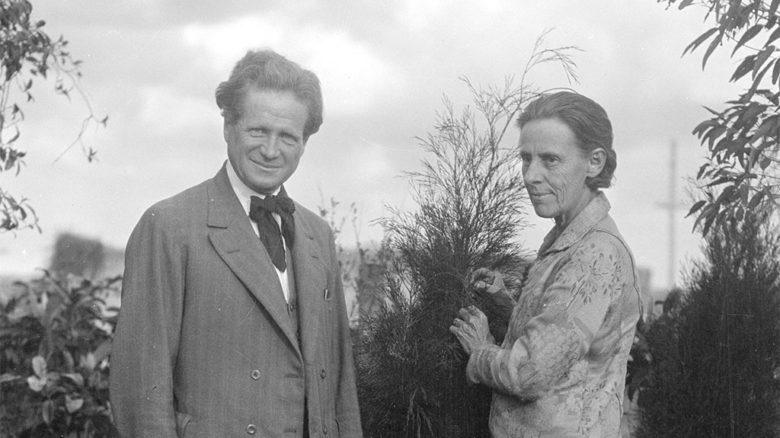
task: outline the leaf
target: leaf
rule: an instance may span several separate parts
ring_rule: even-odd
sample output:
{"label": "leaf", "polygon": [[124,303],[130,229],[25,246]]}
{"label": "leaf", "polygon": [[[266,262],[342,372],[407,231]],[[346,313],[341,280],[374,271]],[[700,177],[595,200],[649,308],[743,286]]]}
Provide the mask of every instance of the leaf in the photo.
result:
{"label": "leaf", "polygon": [[754,195],[753,196],[747,206],[748,210],[754,210],[760,203],[764,196],[765,192],[761,191],[760,191]]}
{"label": "leaf", "polygon": [[774,115],[769,117],[762,121],[762,122],[758,129],[754,132],[752,136],[751,141],[757,140],[769,134],[771,130],[777,129],[777,123],[780,118],[778,115]]}
{"label": "leaf", "polygon": [[43,403],[42,408],[42,412],[41,410],[43,420],[46,424],[50,424],[51,422],[53,410],[53,404],[51,400],[47,400]]}
{"label": "leaf", "polygon": [[686,217],[690,217],[692,215],[700,209],[706,204],[706,200],[702,200],[698,201],[694,204],[686,215]]}
{"label": "leaf", "polygon": [[753,69],[753,77],[757,79],[758,72],[761,67],[769,58],[774,52],[775,48],[772,44],[766,47],[757,55],[756,62]]}
{"label": "leaf", "polygon": [[706,236],[710,228],[717,216],[717,212],[713,212],[706,216],[702,231],[702,234]]}
{"label": "leaf", "polygon": [[66,394],[65,399],[65,403],[67,411],[71,414],[77,411],[82,407],[84,403],[84,399],[80,397],[76,398],[72,398]]}
{"label": "leaf", "polygon": [[693,0],[684,0],[680,2],[678,6],[678,10],[681,10],[689,6],[693,3]]}
{"label": "leaf", "polygon": [[744,58],[743,60],[735,70],[734,73],[730,79],[730,82],[734,82],[736,81],[754,69],[756,57],[756,55],[751,55]]}
{"label": "leaf", "polygon": [[778,83],[778,79],[780,79],[780,62],[775,62],[772,75],[772,81],[773,85]]}
{"label": "leaf", "polygon": [[95,356],[94,354],[90,352],[86,356],[82,356],[80,360],[80,366],[85,368],[88,370],[94,370],[94,369],[96,365]]}
{"label": "leaf", "polygon": [[46,360],[40,355],[36,355],[32,360],[32,367],[35,374],[37,376],[40,378],[45,378],[47,373],[46,366]]}
{"label": "leaf", "polygon": [[0,377],[0,384],[13,381],[19,379],[19,376],[9,373],[3,373]]}
{"label": "leaf", "polygon": [[771,44],[780,37],[780,27],[778,27],[778,28],[774,30],[768,39],[765,44],[765,46]]}
{"label": "leaf", "polygon": [[705,172],[709,167],[709,163],[704,163],[706,164],[701,165],[697,173],[696,179],[698,180],[701,179]]}
{"label": "leaf", "polygon": [[740,199],[742,204],[747,204],[748,200],[750,187],[749,184],[744,183],[740,186],[739,190],[739,194],[738,195]]}
{"label": "leaf", "polygon": [[108,339],[102,343],[94,352],[94,358],[95,364],[98,364],[110,354],[112,346],[112,339]]}
{"label": "leaf", "polygon": [[84,386],[84,378],[81,374],[77,373],[63,373],[62,376],[66,377],[73,381],[77,386],[82,387]]}
{"label": "leaf", "polygon": [[723,177],[718,178],[711,182],[707,184],[707,187],[711,187],[713,186],[722,184],[731,181],[731,178],[727,176],[723,176]]}
{"label": "leaf", "polygon": [[768,11],[768,16],[773,17],[771,18],[776,18],[776,13],[778,9],[778,6],[780,6],[780,0],[772,0],[772,2]]}
{"label": "leaf", "polygon": [[732,52],[731,56],[733,56],[737,50],[748,42],[758,34],[762,29],[764,25],[758,24],[754,25],[745,32],[734,48]]}
{"label": "leaf", "polygon": [[40,378],[33,376],[29,376],[27,379],[28,386],[32,391],[36,392],[40,392],[45,386],[47,382],[46,377]]}
{"label": "leaf", "polygon": [[689,52],[693,52],[694,50],[714,33],[720,29],[717,27],[713,27],[702,34],[698,37],[683,50],[682,56]]}

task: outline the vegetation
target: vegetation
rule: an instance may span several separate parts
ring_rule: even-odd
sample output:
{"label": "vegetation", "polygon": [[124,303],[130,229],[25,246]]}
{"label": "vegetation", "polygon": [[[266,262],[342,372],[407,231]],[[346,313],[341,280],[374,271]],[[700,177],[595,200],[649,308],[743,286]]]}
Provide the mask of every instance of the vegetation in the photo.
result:
{"label": "vegetation", "polygon": [[[88,114],[75,141],[70,146],[80,145],[88,160],[92,162],[96,153],[92,148],[85,145],[82,140],[85,130],[93,123],[106,125],[107,117],[98,120],[93,113],[90,104],[78,87],[80,61],[73,59],[67,49],[68,42],[62,38],[53,39],[44,31],[45,21],[32,19],[32,4],[27,0],[0,0],[0,173],[16,172],[17,176],[22,169],[27,152],[19,146],[21,133],[20,125],[24,118],[23,105],[34,100],[32,92],[35,81],[53,79],[55,93],[70,98],[74,90],[87,107]],[[9,193],[0,186],[0,232],[29,228],[38,229],[38,218],[28,200]]]}
{"label": "vegetation", "polygon": [[421,171],[409,175],[419,209],[413,212],[391,211],[391,216],[383,220],[389,250],[395,256],[384,286],[382,306],[372,315],[363,315],[356,350],[358,386],[364,430],[367,437],[465,437],[488,436],[487,422],[491,391],[484,386],[467,384],[465,377],[466,356],[448,329],[459,308],[472,302],[483,308],[491,319],[495,337],[503,338],[496,315],[468,289],[467,275],[477,267],[488,267],[509,273],[510,287],[518,287],[525,263],[515,237],[523,225],[524,191],[515,144],[504,145],[505,134],[527,102],[538,94],[538,90],[525,83],[526,75],[533,66],[550,61],[558,61],[566,73],[573,73],[574,64],[568,54],[575,48],[540,49],[543,37],[539,40],[518,87],[510,77],[502,89],[480,89],[463,79],[473,96],[473,105],[458,113],[445,97],[445,110],[438,115],[434,131],[419,141],[431,158],[423,162]]}
{"label": "vegetation", "polygon": [[650,357],[649,371],[642,380],[639,399],[641,422],[638,437],[776,437],[780,432],[780,281],[780,238],[768,219],[768,213],[747,212],[742,222],[718,223],[707,238],[706,261],[695,269],[688,289],[674,305],[665,306],[664,314],[652,324],[645,334]]}
{"label": "vegetation", "polygon": [[108,358],[115,321],[115,309],[106,308],[106,299],[110,293],[117,293],[118,277],[95,283],[73,275],[61,277],[46,273],[41,279],[28,283],[16,283],[22,292],[3,305],[0,316],[0,436],[19,437],[102,437],[115,435],[108,399]]}
{"label": "vegetation", "polygon": [[707,9],[705,20],[715,21],[713,25],[687,46],[683,53],[693,52],[699,47],[706,47],[702,60],[703,69],[713,53],[726,45],[731,48],[731,57],[737,57],[737,66],[729,80],[733,82],[744,82],[748,87],[734,99],[729,100],[721,110],[707,108],[712,117],[700,123],[693,131],[708,150],[708,161],[701,166],[696,179],[704,189],[705,197],[690,208],[689,215],[697,214],[696,226],[700,226],[705,236],[716,221],[723,223],[744,218],[745,214],[766,204],[775,209],[780,198],[780,68],[780,54],[776,46],[780,33],[779,0],[657,0],[682,10],[697,4]]}

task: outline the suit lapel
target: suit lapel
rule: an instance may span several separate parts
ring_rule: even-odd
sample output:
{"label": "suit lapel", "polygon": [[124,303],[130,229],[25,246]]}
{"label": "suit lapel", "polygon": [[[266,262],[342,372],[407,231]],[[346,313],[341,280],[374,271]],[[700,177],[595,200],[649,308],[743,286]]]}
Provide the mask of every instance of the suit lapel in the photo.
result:
{"label": "suit lapel", "polygon": [[[299,304],[299,321],[301,332],[301,340],[304,357],[313,360],[319,335],[319,326],[320,318],[318,314],[322,310],[324,299],[324,289],[327,285],[327,276],[324,264],[325,260],[315,239],[314,229],[312,225],[303,214],[297,211],[294,215],[296,230],[296,236],[292,251],[296,290]],[[302,209],[297,205],[297,209]]]}
{"label": "suit lapel", "polygon": [[230,185],[224,165],[208,187],[208,214],[209,238],[217,253],[250,292],[261,304],[288,339],[293,348],[299,351],[297,339],[287,313],[283,293],[270,258],[252,229],[248,216],[243,210]]}

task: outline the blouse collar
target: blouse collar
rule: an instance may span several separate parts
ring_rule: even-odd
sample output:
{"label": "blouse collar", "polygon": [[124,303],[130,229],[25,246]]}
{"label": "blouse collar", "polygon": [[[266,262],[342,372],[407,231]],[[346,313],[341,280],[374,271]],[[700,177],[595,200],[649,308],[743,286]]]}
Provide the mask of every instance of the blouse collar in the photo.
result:
{"label": "blouse collar", "polygon": [[594,226],[606,217],[611,207],[606,197],[603,192],[599,191],[597,195],[588,204],[564,229],[560,229],[557,225],[547,234],[538,252],[539,256],[545,255],[550,252],[561,251],[566,249],[583,238]]}

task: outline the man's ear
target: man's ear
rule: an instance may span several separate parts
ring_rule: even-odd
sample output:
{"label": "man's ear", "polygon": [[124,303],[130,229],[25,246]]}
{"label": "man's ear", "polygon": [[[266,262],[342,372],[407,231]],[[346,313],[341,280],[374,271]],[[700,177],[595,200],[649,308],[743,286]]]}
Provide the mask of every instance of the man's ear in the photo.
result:
{"label": "man's ear", "polygon": [[223,118],[223,137],[226,143],[228,142],[228,131],[229,125],[226,119]]}
{"label": "man's ear", "polygon": [[602,148],[596,148],[589,153],[588,167],[587,176],[592,178],[598,176],[603,169],[606,163],[607,155],[606,151]]}

